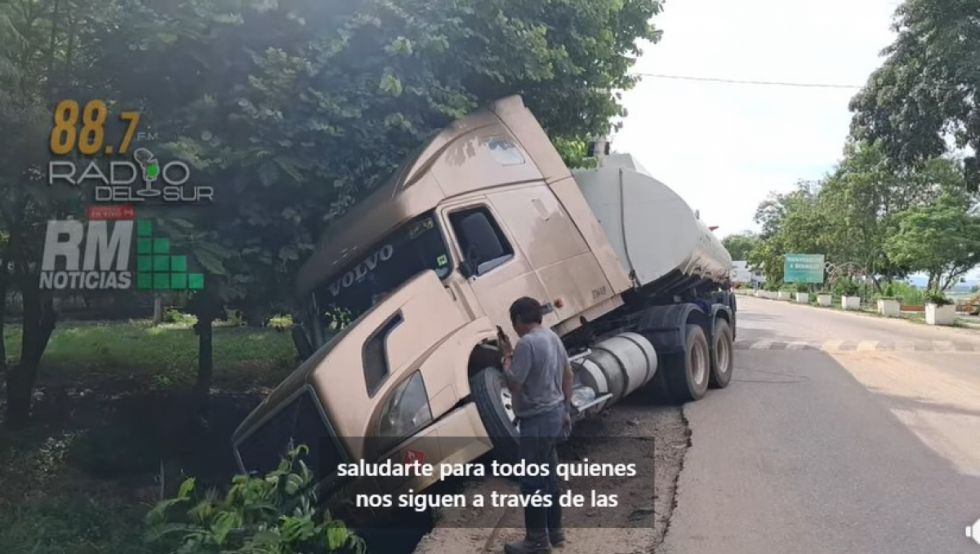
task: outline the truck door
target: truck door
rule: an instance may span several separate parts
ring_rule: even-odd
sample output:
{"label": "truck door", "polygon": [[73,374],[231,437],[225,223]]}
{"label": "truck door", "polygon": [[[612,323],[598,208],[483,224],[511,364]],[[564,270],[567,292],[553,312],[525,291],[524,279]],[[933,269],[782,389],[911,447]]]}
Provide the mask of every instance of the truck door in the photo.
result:
{"label": "truck door", "polygon": [[543,184],[535,184],[523,187],[511,188],[488,194],[488,198],[499,212],[518,247],[524,253],[532,271],[536,272],[547,294],[538,300],[553,305],[559,322],[572,318],[613,295],[613,291],[593,252],[589,248],[582,235],[549,187]]}
{"label": "truck door", "polygon": [[[447,228],[451,230],[459,270],[468,280],[485,313],[494,324],[499,325],[516,341],[516,337],[510,323],[508,310],[511,303],[521,296],[530,296],[547,303],[547,295],[538,275],[529,264],[524,254],[506,232],[492,206],[484,200],[480,200],[443,208],[443,215]],[[550,325],[556,322],[555,314],[547,314],[544,321]]]}

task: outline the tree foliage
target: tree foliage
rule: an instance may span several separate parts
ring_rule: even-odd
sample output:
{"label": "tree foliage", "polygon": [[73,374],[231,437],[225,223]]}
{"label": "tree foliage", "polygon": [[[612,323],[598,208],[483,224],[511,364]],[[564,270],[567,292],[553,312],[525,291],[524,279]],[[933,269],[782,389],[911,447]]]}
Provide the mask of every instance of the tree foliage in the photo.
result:
{"label": "tree foliage", "polygon": [[751,232],[746,232],[729,235],[722,240],[722,244],[729,252],[733,260],[747,260],[749,253],[756,247],[760,240],[756,234]]}
{"label": "tree foliage", "polygon": [[903,166],[914,167],[932,158],[967,148],[972,149],[963,166],[970,188],[976,192],[980,180],[975,153],[980,152],[980,64],[980,4],[974,0],[906,0],[897,10],[894,26],[898,37],[884,52],[886,58],[882,66],[872,74],[864,88],[850,103],[855,114],[852,123],[852,134],[859,139],[880,141],[890,159]]}
{"label": "tree foliage", "polygon": [[[36,290],[36,272],[44,221],[77,212],[83,206],[77,189],[42,186],[53,105],[62,98],[107,100],[112,114],[128,109],[141,111],[141,129],[159,136],[159,143],[144,144],[161,157],[182,159],[192,165],[195,181],[215,187],[215,203],[210,207],[161,209],[144,215],[159,218],[174,242],[208,272],[207,290],[192,302],[204,353],[210,343],[210,323],[229,302],[255,321],[290,307],[292,277],[300,262],[312,252],[322,231],[386,178],[403,158],[446,124],[493,99],[520,93],[569,161],[580,159],[586,140],[608,133],[611,120],[624,114],[619,94],[636,81],[627,71],[640,53],[638,41],[659,39],[649,20],[662,9],[657,0],[174,0],[0,0],[0,128],[16,130],[0,135],[0,230],[6,237],[1,255],[22,278],[8,281],[20,291]],[[31,339],[27,369],[15,388],[28,403],[36,366],[54,322],[48,295],[39,291],[24,307],[39,317],[25,317],[25,340]],[[201,355],[202,390],[211,367]],[[0,289],[7,286],[6,264],[0,264]]]}
{"label": "tree foliage", "polygon": [[[20,293],[23,303],[21,355],[6,368],[6,355],[0,356],[0,370],[4,370],[7,398],[5,422],[9,425],[20,425],[26,422],[38,366],[56,322],[52,294],[39,289],[39,270],[46,221],[80,213],[80,192],[70,187],[47,187],[44,183],[47,159],[47,139],[51,124],[50,107],[53,99],[70,83],[75,83],[78,70],[92,62],[81,46],[92,39],[87,27],[79,24],[83,20],[102,21],[97,6],[67,1],[37,0],[18,2],[0,2],[0,130],[0,192],[0,232],[4,237],[0,259],[0,308],[4,308],[7,293],[12,289]],[[0,343],[4,325],[0,321]]]}
{"label": "tree foliage", "polygon": [[822,232],[827,236],[824,242],[828,256],[840,262],[851,262],[862,268],[870,277],[883,276],[887,279],[908,273],[910,268],[887,256],[883,246],[885,239],[895,231],[895,216],[913,207],[926,205],[945,190],[961,188],[962,180],[958,164],[940,157],[927,160],[914,169],[906,169],[889,160],[879,144],[851,143],[845,149],[844,158],[834,171],[823,180],[820,195],[820,207],[827,216],[827,228]]}
{"label": "tree foliage", "polygon": [[[782,194],[773,194],[758,207],[755,220],[761,227],[760,240],[747,256],[752,266],[763,270],[772,282],[782,281],[784,256],[788,253],[807,253],[824,254],[828,262],[847,269],[844,273],[858,273],[868,276],[879,291],[882,283],[925,268],[910,255],[898,255],[899,249],[885,247],[887,241],[898,233],[909,234],[903,244],[914,241],[913,230],[900,227],[911,212],[926,212],[936,207],[939,199],[947,196],[962,199],[958,208],[964,217],[975,198],[964,191],[961,168],[958,162],[944,158],[928,159],[914,168],[905,168],[891,161],[878,144],[851,143],[845,148],[844,159],[826,176],[816,183],[800,183],[796,190]],[[962,226],[949,232],[970,231],[970,226]],[[951,256],[955,249],[947,248],[940,256]],[[954,256],[947,261],[963,259]]]}
{"label": "tree foliage", "polygon": [[770,195],[757,209],[755,220],[761,227],[760,240],[749,254],[748,259],[751,266],[764,272],[768,280],[775,283],[781,282],[783,278],[783,261],[785,253],[821,253],[827,251],[822,231],[827,225],[825,212],[820,208],[818,200],[819,183],[799,182],[795,190],[788,193]]}
{"label": "tree foliage", "polygon": [[313,472],[302,459],[309,449],[299,445],[286,454],[277,468],[262,476],[236,475],[223,497],[216,491],[200,491],[194,478],[183,480],[176,497],[160,501],[146,516],[148,542],[167,547],[167,551],[182,554],[242,554],[259,553],[296,554],[311,552],[330,553],[346,552],[363,554],[367,550],[364,541],[351,532],[342,521],[331,518],[329,512],[317,512]]}
{"label": "tree foliage", "polygon": [[231,280],[243,297],[286,300],[295,266],[311,252],[321,231],[390,174],[402,158],[448,122],[495,98],[520,93],[556,142],[574,145],[607,131],[612,117],[623,115],[618,93],[635,83],[627,71],[638,54],[637,40],[659,37],[648,22],[660,6],[651,0],[601,1],[432,0],[330,2],[299,0],[292,2],[179,2],[164,8],[146,2],[140,23],[128,30],[135,48],[106,50],[110,81],[120,83],[120,97],[141,100],[173,154],[188,160],[217,184],[224,199],[203,220],[220,224],[219,241],[239,256],[229,266]]}
{"label": "tree foliage", "polygon": [[885,249],[889,257],[913,270],[926,272],[929,276],[927,291],[938,294],[957,282],[965,273],[980,263],[980,216],[969,213],[970,202],[964,195],[947,192],[931,204],[913,208],[897,216],[897,230],[885,241]]}

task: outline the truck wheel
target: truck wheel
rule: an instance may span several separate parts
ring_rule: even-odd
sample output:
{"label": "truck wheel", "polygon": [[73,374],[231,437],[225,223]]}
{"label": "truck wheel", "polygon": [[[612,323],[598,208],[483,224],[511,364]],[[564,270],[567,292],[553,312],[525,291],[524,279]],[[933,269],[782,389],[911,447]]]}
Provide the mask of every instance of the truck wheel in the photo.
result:
{"label": "truck wheel", "polygon": [[470,378],[471,393],[481,418],[494,448],[494,454],[502,462],[513,462],[517,460],[518,448],[518,428],[510,390],[506,386],[502,371],[494,367],[487,367]]}
{"label": "truck wheel", "polygon": [[699,399],[704,396],[708,388],[711,363],[710,349],[703,329],[698,325],[688,324],[686,330],[686,342],[683,356],[673,356],[665,372],[669,390],[674,401],[680,403]]}
{"label": "truck wheel", "polygon": [[734,355],[732,331],[726,320],[718,319],[715,325],[715,330],[711,352],[711,363],[710,386],[714,388],[723,388],[727,386],[731,379],[734,367]]}

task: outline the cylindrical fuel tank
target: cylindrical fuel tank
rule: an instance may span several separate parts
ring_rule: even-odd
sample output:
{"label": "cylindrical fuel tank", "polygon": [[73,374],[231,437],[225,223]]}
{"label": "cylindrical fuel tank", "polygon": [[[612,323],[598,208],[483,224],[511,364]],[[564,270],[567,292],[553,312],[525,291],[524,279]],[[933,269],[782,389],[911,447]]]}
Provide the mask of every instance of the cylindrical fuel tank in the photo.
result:
{"label": "cylindrical fuel tank", "polygon": [[655,349],[648,339],[637,333],[627,332],[606,339],[593,346],[591,352],[574,362],[577,381],[595,390],[597,398],[607,393],[613,395],[599,407],[607,406],[623,398],[651,380],[657,369],[657,358]]}
{"label": "cylindrical fuel tank", "polygon": [[732,258],[718,238],[681,197],[669,187],[652,177],[630,154],[615,154],[602,158],[602,167],[576,171],[574,178],[626,272],[633,274],[639,285],[649,286],[664,295],[673,294],[676,274],[703,278],[720,285],[728,281],[732,267]]}

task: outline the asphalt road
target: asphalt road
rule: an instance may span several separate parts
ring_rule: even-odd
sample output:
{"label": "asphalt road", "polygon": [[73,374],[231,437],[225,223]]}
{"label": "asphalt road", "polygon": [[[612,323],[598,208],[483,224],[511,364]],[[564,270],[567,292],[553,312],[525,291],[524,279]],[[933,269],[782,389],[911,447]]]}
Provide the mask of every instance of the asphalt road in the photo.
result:
{"label": "asphalt road", "polygon": [[980,518],[980,331],[946,329],[740,296],[735,378],[727,390],[710,392],[704,399],[683,408],[693,436],[677,485],[676,506],[661,551],[669,554],[814,553],[979,553],[980,546],[965,536],[965,527]]}

